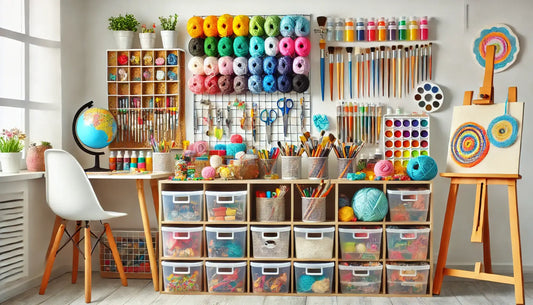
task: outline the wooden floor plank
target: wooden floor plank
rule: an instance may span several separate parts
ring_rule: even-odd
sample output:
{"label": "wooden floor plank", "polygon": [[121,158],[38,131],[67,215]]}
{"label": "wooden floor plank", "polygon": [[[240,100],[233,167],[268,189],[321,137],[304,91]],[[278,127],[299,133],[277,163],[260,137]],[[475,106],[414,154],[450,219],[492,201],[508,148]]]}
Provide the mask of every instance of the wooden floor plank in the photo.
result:
{"label": "wooden floor plank", "polygon": [[337,305],[337,302],[336,297],[332,296],[309,296],[306,301],[306,305]]}
{"label": "wooden floor plank", "polygon": [[470,281],[458,281],[456,282],[450,282],[446,285],[450,288],[452,294],[456,296],[457,300],[459,300],[460,304],[465,305],[491,305],[491,302],[480,292],[478,287],[476,286],[474,282]]}
{"label": "wooden floor plank", "polygon": [[456,297],[451,291],[451,290],[448,284],[447,286],[447,281],[445,280],[443,285],[441,289],[440,295],[431,297],[426,297],[428,298],[422,297],[418,298],[418,299],[422,304],[427,305],[462,305]]}
{"label": "wooden floor plank", "polygon": [[71,273],[67,273],[55,278],[51,278],[47,287],[46,291],[44,295],[39,295],[39,286],[33,287],[10,299],[1,304],[3,305],[8,305],[31,304],[38,304],[43,302],[47,299],[51,297],[63,289],[66,283],[70,283]]}
{"label": "wooden floor plank", "polygon": [[340,305],[392,305],[392,304],[389,298],[381,297],[346,297],[338,296],[337,299],[337,304]]}
{"label": "wooden floor plank", "polygon": [[515,303],[514,285],[509,285],[497,283],[481,281],[477,281],[475,284],[479,291],[493,304],[511,304]]}
{"label": "wooden floor plank", "polygon": [[263,305],[305,305],[306,303],[306,297],[300,296],[266,296]]}
{"label": "wooden floor plank", "polygon": [[[146,285],[146,280],[142,279],[129,279],[128,282],[128,286],[124,287],[125,286],[120,286],[103,300],[98,305],[104,305],[129,304],[129,302],[134,300],[140,290],[141,292]],[[117,278],[116,281],[121,282]],[[152,282],[149,283],[153,286]],[[152,290],[155,293],[159,293]]]}
{"label": "wooden floor plank", "polygon": [[[93,272],[92,277],[91,302],[91,304],[99,304],[110,295],[114,292],[121,287],[120,279],[101,278],[98,272]],[[70,305],[82,305],[86,304],[84,294],[77,299],[73,301]],[[81,279],[83,282],[83,273],[80,273]]]}
{"label": "wooden floor plank", "polygon": [[392,304],[395,305],[423,305],[422,301],[415,297],[391,297],[393,298],[389,298]]}

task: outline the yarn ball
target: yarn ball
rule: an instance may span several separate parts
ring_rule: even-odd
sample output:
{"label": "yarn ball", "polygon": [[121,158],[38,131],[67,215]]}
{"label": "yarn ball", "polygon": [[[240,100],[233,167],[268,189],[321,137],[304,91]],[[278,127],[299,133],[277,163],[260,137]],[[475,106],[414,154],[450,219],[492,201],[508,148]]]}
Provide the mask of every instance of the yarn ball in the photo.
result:
{"label": "yarn ball", "polygon": [[[342,193],[343,194],[339,194],[339,196],[338,207],[341,208],[346,206],[350,206],[351,208],[351,204],[350,199],[346,194]],[[353,209],[352,210],[353,212]]]}
{"label": "yarn ball", "polygon": [[364,180],[366,177],[366,173],[364,172],[358,172],[354,173],[348,173],[347,175],[347,179],[351,181],[360,180]]}
{"label": "yarn ball", "polygon": [[265,54],[269,56],[276,56],[279,52],[279,40],[275,37],[269,37],[264,40],[265,44],[264,48],[265,50]]}
{"label": "yarn ball", "polygon": [[217,155],[212,155],[210,158],[210,166],[215,169],[221,166],[223,162],[223,160],[221,156]]}
{"label": "yarn ball", "polygon": [[220,90],[218,86],[218,76],[214,75],[210,75],[205,78],[205,83],[204,81],[205,88],[205,92],[208,94],[216,94],[220,92]]}
{"label": "yarn ball", "polygon": [[277,70],[280,75],[286,75],[291,73],[292,71],[292,58],[289,56],[284,56],[278,59]]}
{"label": "yarn ball", "polygon": [[227,154],[227,155],[234,156],[240,151],[245,151],[246,149],[246,144],[244,143],[228,143],[226,148]]}
{"label": "yarn ball", "polygon": [[278,61],[276,57],[272,56],[267,56],[263,61],[263,70],[265,74],[269,74],[273,75],[276,71],[278,63]]}
{"label": "yarn ball", "polygon": [[232,16],[228,14],[223,14],[218,18],[217,25],[217,29],[220,36],[220,37],[224,37],[231,36],[233,33],[233,16]]}
{"label": "yarn ball", "polygon": [[232,75],[233,73],[233,58],[230,56],[225,56],[218,59],[218,69],[220,74],[225,75]]}
{"label": "yarn ball", "polygon": [[234,91],[236,94],[240,94],[245,93],[248,87],[247,86],[248,81],[246,76],[240,75],[241,76],[236,76],[234,79],[233,85],[234,87]]}
{"label": "yarn ball", "polygon": [[388,202],[385,194],[381,190],[374,188],[363,188],[356,193],[352,200],[352,207],[357,218],[362,221],[381,221],[386,215],[388,211]]}
{"label": "yarn ball", "polygon": [[216,75],[219,73],[218,66],[218,58],[213,56],[209,56],[211,57],[206,57],[204,60],[204,73],[207,75]]}
{"label": "yarn ball", "polygon": [[262,87],[262,81],[261,76],[257,75],[253,75],[248,78],[248,88],[252,94],[253,93],[256,94],[262,92],[263,88]]}
{"label": "yarn ball", "polygon": [[246,36],[248,35],[249,27],[249,17],[245,15],[238,15],[234,17],[233,22],[233,32],[234,32],[236,36]]}
{"label": "yarn ball", "polygon": [[293,56],[295,51],[294,39],[293,41],[292,38],[288,37],[283,37],[279,42],[279,52],[284,56]]}
{"label": "yarn ball", "polygon": [[189,53],[193,56],[203,56],[205,55],[204,48],[204,39],[202,38],[192,38],[189,42],[188,47]]}
{"label": "yarn ball", "polygon": [[188,80],[188,86],[189,90],[195,94],[200,94],[204,93],[205,89],[204,83],[205,81],[205,76],[201,75],[195,75]]}
{"label": "yarn ball", "polygon": [[204,75],[204,60],[202,57],[198,56],[195,56],[191,58],[188,63],[188,69],[192,74],[197,75]]}
{"label": "yarn ball", "polygon": [[238,57],[233,60],[233,71],[235,74],[236,75],[246,75],[248,72],[248,59],[245,57]]}
{"label": "yarn ball", "polygon": [[277,85],[276,78],[273,76],[275,75],[268,74],[264,76],[262,82],[263,90],[267,93],[273,93],[277,91]]}
{"label": "yarn ball", "polygon": [[280,21],[281,21],[280,17],[275,15],[271,15],[266,18],[264,25],[264,29],[267,35],[267,36],[272,37],[278,36],[280,33]]}
{"label": "yarn ball", "polygon": [[292,89],[292,78],[287,75],[282,75],[278,77],[277,82],[277,86],[279,91],[285,93],[287,93],[291,91]]}
{"label": "yarn ball", "polygon": [[313,115],[313,123],[315,127],[316,128],[321,131],[324,130],[328,130],[329,128],[329,121],[326,115],[324,114],[317,114]]}
{"label": "yarn ball", "polygon": [[261,57],[250,57],[248,60],[248,69],[251,74],[256,75],[262,75],[263,73],[263,62]]}
{"label": "yarn ball", "polygon": [[265,21],[264,17],[258,15],[253,17],[252,18],[249,23],[249,31],[250,35],[255,36],[260,36],[260,37],[265,35],[264,26]]}
{"label": "yarn ball", "polygon": [[224,75],[218,78],[218,86],[220,90],[221,94],[230,94],[234,92],[233,81],[233,77],[229,75]]}
{"label": "yarn ball", "polygon": [[210,166],[207,166],[202,169],[201,174],[204,179],[214,179],[216,174],[216,172],[215,168]]}
{"label": "yarn ball", "polygon": [[349,206],[345,206],[340,209],[339,208],[338,214],[339,220],[342,222],[348,222],[352,221],[355,217],[355,215],[352,207]]}
{"label": "yarn ball", "polygon": [[394,167],[391,161],[389,160],[381,160],[376,163],[374,168],[374,172],[376,176],[385,177],[393,175],[394,171]]}
{"label": "yarn ball", "polygon": [[198,16],[194,16],[189,19],[187,23],[187,31],[188,33],[192,38],[196,38],[202,36],[204,32],[203,29],[203,25],[204,21],[203,18]]}
{"label": "yarn ball", "polygon": [[227,144],[219,143],[215,145],[214,149],[217,150],[226,150],[226,145]]}
{"label": "yarn ball", "polygon": [[204,53],[208,56],[218,56],[218,38],[216,37],[207,37],[204,41]]}
{"label": "yarn ball", "polygon": [[250,39],[249,48],[249,52],[251,56],[256,57],[260,57],[264,55],[265,53],[265,47],[264,49],[265,42],[263,38],[258,36],[254,36]]}
{"label": "yarn ball", "polygon": [[235,38],[233,42],[233,46],[234,52],[237,57],[247,57],[249,54],[249,41],[247,37],[245,36],[239,36]]}
{"label": "yarn ball", "polygon": [[430,156],[423,155],[414,158],[409,161],[407,165],[407,173],[409,177],[413,180],[430,180],[434,178],[438,173],[438,167],[436,161]]}
{"label": "yarn ball", "polygon": [[294,31],[297,37],[298,36],[308,36],[310,32],[310,23],[308,19],[303,16],[297,16],[296,19]]}
{"label": "yarn ball", "polygon": [[297,74],[303,74],[307,75],[309,73],[310,67],[310,63],[307,57],[299,56],[293,60],[293,72]]}
{"label": "yarn ball", "polygon": [[243,143],[243,139],[241,135],[237,134],[235,134],[230,137],[230,142],[233,143]]}
{"label": "yarn ball", "polygon": [[305,75],[299,74],[297,74],[293,77],[292,84],[294,91],[298,92],[299,93],[304,93],[308,89],[310,84],[309,82],[309,78]]}
{"label": "yarn ball", "polygon": [[219,40],[217,47],[218,52],[221,57],[226,56],[232,56],[234,52],[233,49],[233,39],[230,37],[224,37]]}
{"label": "yarn ball", "polygon": [[287,15],[282,18],[280,22],[280,31],[281,35],[285,37],[289,37],[293,35],[295,30],[296,21],[294,16]]}
{"label": "yarn ball", "polygon": [[206,37],[213,37],[218,36],[217,24],[218,18],[217,16],[211,15],[207,16],[203,22],[203,31]]}
{"label": "yarn ball", "polygon": [[311,291],[313,285],[315,281],[315,277],[310,275],[303,274],[298,280],[297,283],[297,292],[307,292]]}
{"label": "yarn ball", "polygon": [[302,56],[304,57],[309,55],[310,54],[311,46],[310,40],[306,37],[298,37],[294,42],[294,48],[297,55]]}

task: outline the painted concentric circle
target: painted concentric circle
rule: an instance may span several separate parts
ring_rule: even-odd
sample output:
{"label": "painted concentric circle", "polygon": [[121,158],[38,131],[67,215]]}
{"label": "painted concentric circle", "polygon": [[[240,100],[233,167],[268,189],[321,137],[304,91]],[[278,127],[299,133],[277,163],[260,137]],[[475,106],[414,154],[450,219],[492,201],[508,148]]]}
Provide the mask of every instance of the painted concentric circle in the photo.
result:
{"label": "painted concentric circle", "polygon": [[479,37],[474,41],[473,52],[479,64],[483,67],[485,67],[485,57],[486,47],[489,45],[496,45],[494,65],[494,71],[497,72],[503,71],[513,64],[517,57],[519,50],[519,42],[517,37],[511,29],[506,24],[499,24],[487,29],[483,29],[480,33]]}
{"label": "painted concentric circle", "polygon": [[487,133],[483,127],[473,122],[467,122],[458,127],[452,136],[451,145],[451,155],[454,161],[459,165],[463,167],[472,167],[481,162],[488,153],[490,144],[487,139]]}
{"label": "painted concentric circle", "polygon": [[503,115],[497,117],[490,122],[488,129],[488,136],[490,143],[498,147],[503,148],[511,146],[516,140],[518,135],[518,124],[516,119],[509,115]]}

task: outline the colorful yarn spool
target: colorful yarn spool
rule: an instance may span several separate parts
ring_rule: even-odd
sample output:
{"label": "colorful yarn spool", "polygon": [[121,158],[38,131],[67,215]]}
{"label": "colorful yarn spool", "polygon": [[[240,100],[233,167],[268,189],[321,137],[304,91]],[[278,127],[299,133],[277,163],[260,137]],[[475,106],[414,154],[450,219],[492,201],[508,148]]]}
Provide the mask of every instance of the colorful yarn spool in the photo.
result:
{"label": "colorful yarn spool", "polygon": [[201,174],[204,179],[214,179],[216,174],[216,169],[210,166],[207,166],[202,169]]}
{"label": "colorful yarn spool", "polygon": [[295,27],[295,20],[294,16],[291,16],[287,15],[282,18],[280,22],[280,32],[282,36],[287,37],[294,35]]}
{"label": "colorful yarn spool", "polygon": [[188,20],[187,25],[187,30],[188,34],[193,38],[201,37],[204,33],[203,29],[203,25],[204,21],[202,17],[197,16],[193,16]]}
{"label": "colorful yarn spool", "polygon": [[233,22],[233,31],[236,36],[247,36],[249,32],[249,17],[245,15],[238,15],[234,17]]}
{"label": "colorful yarn spool", "polygon": [[233,73],[233,58],[230,56],[226,56],[219,58],[218,63],[218,65],[219,73],[223,75],[232,75]]}
{"label": "colorful yarn spool", "polygon": [[279,45],[279,49],[280,53],[284,56],[293,56],[294,54],[295,49],[294,42],[291,37],[285,37],[281,39]]}
{"label": "colorful yarn spool", "polygon": [[291,91],[292,89],[292,82],[291,78],[287,75],[282,75],[278,77],[277,82],[277,86],[279,91],[283,93],[287,93]]}
{"label": "colorful yarn spool", "polygon": [[310,53],[311,49],[311,45],[310,40],[306,37],[298,37],[295,41],[295,51],[298,56],[308,56]]}
{"label": "colorful yarn spool", "polygon": [[210,56],[212,57],[206,57],[204,60],[204,73],[209,76],[210,75],[216,75],[219,73],[218,68],[218,58],[216,57]]}
{"label": "colorful yarn spool", "polygon": [[407,173],[410,178],[417,181],[424,180],[430,180],[434,178],[438,173],[438,167],[436,162],[433,158],[429,156],[421,155],[410,160],[407,165]]}
{"label": "colorful yarn spool", "polygon": [[383,177],[392,176],[394,173],[394,167],[393,163],[389,160],[380,160],[375,164],[374,168],[374,172],[375,176]]}
{"label": "colorful yarn spool", "polygon": [[220,37],[225,37],[233,35],[233,16],[232,16],[228,14],[222,14],[218,19],[217,23],[217,27],[218,33]]}
{"label": "colorful yarn spool", "polygon": [[251,74],[256,75],[262,75],[263,73],[263,66],[261,57],[250,57],[248,61],[248,69]]}
{"label": "colorful yarn spool", "polygon": [[191,58],[188,63],[188,70],[192,73],[196,75],[201,75],[205,74],[204,71],[204,62],[203,58],[198,56],[195,56]]}
{"label": "colorful yarn spool", "polygon": [[242,75],[243,76],[236,76],[233,81],[234,92],[237,94],[241,94],[245,93],[248,88],[247,86],[248,80],[246,76]]}
{"label": "colorful yarn spool", "polygon": [[261,16],[253,16],[249,23],[249,31],[250,35],[254,36],[258,36],[260,37],[265,35],[264,27],[265,19]]}
{"label": "colorful yarn spool", "polygon": [[281,57],[278,61],[277,70],[279,74],[284,75],[290,74],[292,71],[292,58],[289,56],[283,56],[285,57]]}
{"label": "colorful yarn spool", "polygon": [[295,74],[292,80],[293,90],[299,93],[302,93],[308,90],[310,84],[309,79],[306,75],[300,74]]}
{"label": "colorful yarn spool", "polygon": [[205,78],[205,83],[204,81],[205,88],[205,92],[208,94],[216,94],[220,92],[218,85],[218,76],[214,75],[210,75]]}
{"label": "colorful yarn spool", "polygon": [[297,16],[296,19],[294,31],[295,35],[300,37],[304,36],[308,36],[310,33],[310,23],[308,19],[302,16]]}
{"label": "colorful yarn spool", "polygon": [[238,57],[233,60],[233,71],[235,75],[246,75],[248,72],[248,59],[245,57]]}
{"label": "colorful yarn spool", "polygon": [[218,56],[218,38],[216,37],[207,37],[204,41],[204,51],[207,56]]}
{"label": "colorful yarn spool", "polygon": [[249,51],[250,55],[254,57],[257,56],[263,56],[265,52],[264,47],[264,38],[255,36],[250,39],[250,44]]}
{"label": "colorful yarn spool", "polygon": [[363,188],[356,193],[352,200],[352,207],[356,216],[358,220],[365,221],[381,221],[386,215],[388,211],[388,202],[385,194],[380,190],[376,188]]}
{"label": "colorful yarn spool", "polygon": [[272,15],[267,17],[264,24],[264,28],[266,35],[270,37],[274,37],[279,36],[280,32],[280,22],[281,20],[279,16],[276,15]]}
{"label": "colorful yarn spool", "polygon": [[240,57],[247,57],[249,54],[249,48],[248,37],[244,36],[239,36],[234,39],[233,44],[233,49],[235,56]]}
{"label": "colorful yarn spool", "polygon": [[248,89],[253,93],[260,93],[262,90],[262,80],[260,76],[258,75],[252,75],[248,80]]}
{"label": "colorful yarn spool", "polygon": [[192,38],[189,42],[188,47],[189,53],[193,56],[203,56],[205,55],[204,48],[204,39],[202,38]]}
{"label": "colorful yarn spool", "polygon": [[230,143],[243,143],[243,139],[242,136],[238,134],[235,134],[230,137]]}
{"label": "colorful yarn spool", "polygon": [[263,90],[267,93],[273,93],[277,91],[277,88],[276,83],[277,85],[276,78],[275,79],[274,75],[268,74],[270,75],[265,75],[262,82]]}
{"label": "colorful yarn spool", "polygon": [[221,57],[224,56],[232,56],[233,54],[233,39],[230,37],[224,37],[219,40],[217,48],[218,52]]}
{"label": "colorful yarn spool", "polygon": [[218,82],[218,86],[222,94],[229,94],[233,93],[234,90],[233,85],[233,80],[232,76],[226,75],[222,75],[224,76],[219,77]]}
{"label": "colorful yarn spool", "polygon": [[267,56],[263,61],[263,70],[265,74],[267,74],[271,75],[275,73],[277,69],[277,67],[278,61],[276,57],[272,56]]}
{"label": "colorful yarn spool", "polygon": [[265,53],[266,55],[271,56],[275,56],[278,54],[279,50],[279,40],[275,37],[267,37],[265,40],[265,46],[264,44]]}
{"label": "colorful yarn spool", "polygon": [[205,76],[201,75],[195,75],[188,80],[188,87],[191,92],[195,94],[203,94],[205,90],[205,86],[204,84],[205,80]]}
{"label": "colorful yarn spool", "polygon": [[218,36],[217,23],[218,19],[217,16],[211,15],[206,17],[203,23],[203,29],[205,36],[210,37],[214,37]]}
{"label": "colorful yarn spool", "polygon": [[298,56],[293,60],[293,64],[292,69],[294,73],[299,74],[308,75],[308,74],[310,70],[310,64],[308,58],[309,57]]}

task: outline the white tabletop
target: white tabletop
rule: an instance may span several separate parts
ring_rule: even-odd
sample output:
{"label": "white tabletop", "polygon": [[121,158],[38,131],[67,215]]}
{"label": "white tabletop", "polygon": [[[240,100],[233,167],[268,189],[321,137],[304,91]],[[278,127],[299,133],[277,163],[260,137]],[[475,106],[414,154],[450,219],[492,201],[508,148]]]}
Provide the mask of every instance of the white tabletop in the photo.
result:
{"label": "white tabletop", "polygon": [[113,179],[132,180],[143,179],[147,180],[154,179],[160,179],[167,178],[174,174],[170,172],[154,172],[132,173],[124,171],[116,171],[114,172],[88,172],[86,173],[89,179]]}

